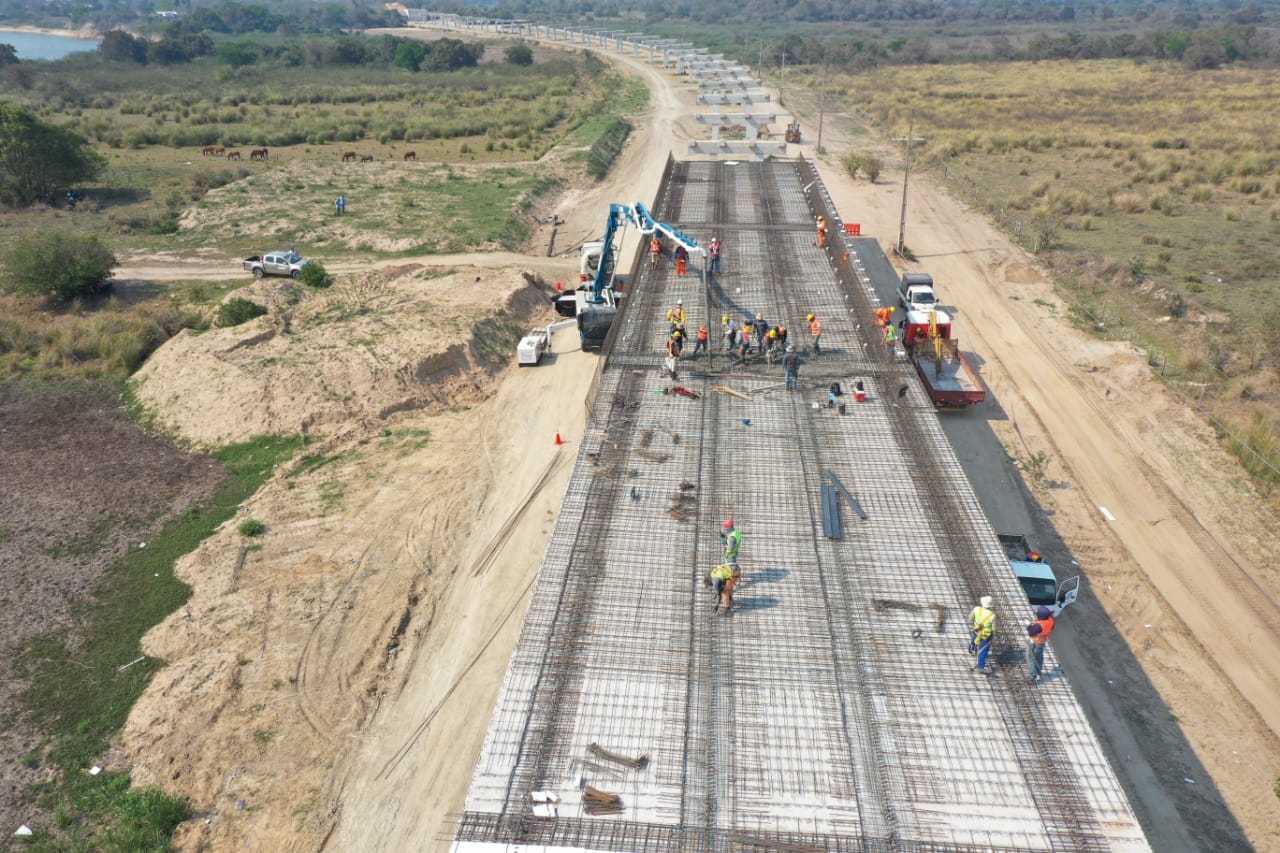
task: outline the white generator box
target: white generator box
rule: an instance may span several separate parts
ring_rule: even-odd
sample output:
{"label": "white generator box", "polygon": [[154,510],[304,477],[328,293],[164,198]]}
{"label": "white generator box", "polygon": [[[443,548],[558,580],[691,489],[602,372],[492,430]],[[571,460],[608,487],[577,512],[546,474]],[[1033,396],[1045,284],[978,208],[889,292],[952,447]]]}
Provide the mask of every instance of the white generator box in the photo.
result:
{"label": "white generator box", "polygon": [[519,366],[533,366],[538,364],[542,356],[549,348],[549,335],[545,328],[534,332],[520,340],[517,348],[518,362]]}

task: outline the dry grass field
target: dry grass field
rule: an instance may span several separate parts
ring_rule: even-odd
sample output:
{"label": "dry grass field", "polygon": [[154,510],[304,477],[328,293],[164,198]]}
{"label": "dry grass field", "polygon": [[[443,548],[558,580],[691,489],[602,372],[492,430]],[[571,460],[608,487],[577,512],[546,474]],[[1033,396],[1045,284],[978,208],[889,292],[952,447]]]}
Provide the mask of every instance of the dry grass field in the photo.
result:
{"label": "dry grass field", "polygon": [[[1130,338],[1148,350],[1153,366],[1210,409],[1229,428],[1275,462],[1280,344],[1273,331],[1280,319],[1280,294],[1273,285],[1280,260],[1280,149],[1273,135],[1273,105],[1280,100],[1280,78],[1264,69],[1237,68],[1194,72],[1170,64],[1097,61],[898,67],[831,78],[828,100],[896,136],[905,136],[909,125],[926,141],[913,149],[913,166],[941,178],[1053,269],[1080,324],[1101,334]],[[1245,450],[1241,461],[1270,480],[1274,474]],[[900,170],[881,176],[881,181],[901,180]],[[820,86],[817,72],[804,82]]]}

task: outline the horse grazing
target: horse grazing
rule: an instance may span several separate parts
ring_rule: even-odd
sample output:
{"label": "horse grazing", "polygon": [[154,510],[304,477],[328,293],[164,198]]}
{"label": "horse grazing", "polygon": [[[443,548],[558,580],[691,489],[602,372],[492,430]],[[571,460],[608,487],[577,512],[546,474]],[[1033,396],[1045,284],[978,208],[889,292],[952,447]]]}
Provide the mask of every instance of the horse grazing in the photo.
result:
{"label": "horse grazing", "polygon": [[217,156],[221,156],[225,154],[226,149],[222,146],[214,146],[212,153]]}
{"label": "horse grazing", "polygon": [[231,160],[233,159],[238,160],[242,159],[241,156],[241,152],[238,150],[233,150],[226,153],[226,159]]}
{"label": "horse grazing", "polygon": [[416,161],[416,151],[407,151],[403,156],[403,160],[406,161],[412,160]]}
{"label": "horse grazing", "polygon": [[373,155],[365,155],[360,158],[360,162],[373,162],[374,160]]}
{"label": "horse grazing", "polygon": [[250,154],[250,160],[264,160],[268,159],[268,149],[264,147],[265,148],[253,149]]}
{"label": "horse grazing", "polygon": [[207,156],[212,155],[216,153],[216,146],[210,145],[205,145],[201,150],[202,156]]}
{"label": "horse grazing", "polygon": [[341,159],[342,162],[354,161],[358,158],[356,152],[352,151],[342,152]]}

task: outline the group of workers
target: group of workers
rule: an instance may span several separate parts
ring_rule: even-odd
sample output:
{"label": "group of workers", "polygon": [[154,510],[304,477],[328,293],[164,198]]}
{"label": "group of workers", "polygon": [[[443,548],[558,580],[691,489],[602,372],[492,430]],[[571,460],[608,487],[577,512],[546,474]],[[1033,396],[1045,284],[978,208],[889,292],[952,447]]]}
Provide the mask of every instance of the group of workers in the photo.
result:
{"label": "group of workers", "polygon": [[[721,274],[721,258],[723,247],[717,236],[713,237],[707,249],[708,265],[707,269],[708,273],[715,275]],[[686,276],[688,272],[688,264],[689,254],[686,246],[678,242],[672,252],[677,276]],[[656,232],[650,235],[649,248],[650,263],[651,267],[657,266],[663,255],[663,245],[660,236]]]}
{"label": "group of workers", "polygon": [[[785,325],[770,325],[765,319],[762,312],[758,312],[754,319],[746,318],[741,323],[728,315],[722,316],[723,352],[737,354],[738,364],[745,364],[748,356],[752,351],[765,356],[770,365],[779,357],[786,365],[786,353],[794,352],[794,347],[788,340],[789,333]],[[669,337],[667,343],[668,371],[674,377],[673,359],[679,358],[688,339],[687,316],[681,298],[666,313]],[[817,316],[811,313],[805,317],[810,333],[810,352],[820,354],[821,325]],[[696,344],[692,355],[709,350],[709,330],[704,322],[696,331]]]}
{"label": "group of workers", "polygon": [[[992,674],[992,668],[987,665],[994,634],[995,617],[992,596],[981,596],[979,603],[970,613],[970,640],[968,650],[971,655],[976,655],[975,671],[988,675]],[[1025,658],[1031,683],[1036,684],[1040,681],[1044,665],[1044,645],[1055,628],[1055,618],[1049,607],[1040,604],[1036,611],[1036,619],[1025,627],[1028,640]]]}

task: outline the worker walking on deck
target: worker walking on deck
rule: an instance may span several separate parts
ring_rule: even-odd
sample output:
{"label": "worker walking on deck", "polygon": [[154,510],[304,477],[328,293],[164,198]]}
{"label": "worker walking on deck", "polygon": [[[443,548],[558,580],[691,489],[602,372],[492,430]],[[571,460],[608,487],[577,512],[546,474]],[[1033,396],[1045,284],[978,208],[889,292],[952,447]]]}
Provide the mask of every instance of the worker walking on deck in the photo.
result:
{"label": "worker walking on deck", "polygon": [[725,339],[725,351],[728,352],[732,351],[736,342],[736,335],[738,330],[737,321],[725,315],[722,319],[723,334]]}
{"label": "worker walking on deck", "polygon": [[763,353],[765,349],[765,341],[768,329],[768,325],[764,319],[762,312],[757,312],[753,327],[753,331],[756,341],[758,352]]}
{"label": "worker walking on deck", "polygon": [[683,344],[683,333],[678,329],[673,331],[668,341],[668,352],[666,362],[666,367],[673,381],[677,379],[677,372],[678,360],[682,352]]}
{"label": "worker walking on deck", "polygon": [[973,608],[970,615],[971,631],[969,653],[977,655],[976,670],[988,675],[990,671],[986,666],[993,636],[995,615],[992,609],[992,598],[988,596],[981,596],[979,605]]}
{"label": "worker walking on deck", "polygon": [[1026,655],[1029,678],[1032,683],[1038,683],[1044,664],[1044,645],[1055,627],[1055,620],[1050,609],[1046,606],[1040,605],[1036,610],[1037,620],[1027,625],[1027,632],[1029,640]]}
{"label": "worker walking on deck", "polygon": [[687,273],[688,250],[682,245],[677,245],[673,253],[675,258],[676,272],[677,276],[685,276]]}
{"label": "worker walking on deck", "polygon": [[649,245],[651,268],[657,265],[662,253],[662,247],[658,237],[655,233],[651,238]]}
{"label": "worker walking on deck", "polygon": [[713,237],[708,248],[708,255],[709,259],[708,272],[712,274],[719,274],[722,249],[722,245],[717,236]]}
{"label": "worker walking on deck", "polygon": [[686,321],[686,317],[683,305],[682,300],[678,299],[673,307],[668,310],[666,317],[670,325],[669,334],[673,333],[679,327],[683,327]]}
{"label": "worker walking on deck", "polygon": [[795,350],[794,346],[787,346],[786,353],[783,357],[782,362],[785,374],[785,387],[787,391],[793,391],[798,389],[798,371],[800,364],[800,359],[799,355]]}
{"label": "worker walking on deck", "polygon": [[724,562],[732,564],[737,562],[742,540],[742,532],[736,528],[733,519],[728,519],[723,522],[721,536],[724,543]]}
{"label": "worker walking on deck", "polygon": [[808,314],[806,317],[810,329],[812,344],[812,352],[817,355],[820,351],[820,342],[821,332],[819,320],[814,314]]}
{"label": "worker walking on deck", "polygon": [[816,244],[819,248],[824,248],[825,244],[827,229],[827,223],[823,216],[818,215],[816,219],[816,231],[817,235]]}

